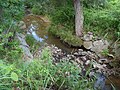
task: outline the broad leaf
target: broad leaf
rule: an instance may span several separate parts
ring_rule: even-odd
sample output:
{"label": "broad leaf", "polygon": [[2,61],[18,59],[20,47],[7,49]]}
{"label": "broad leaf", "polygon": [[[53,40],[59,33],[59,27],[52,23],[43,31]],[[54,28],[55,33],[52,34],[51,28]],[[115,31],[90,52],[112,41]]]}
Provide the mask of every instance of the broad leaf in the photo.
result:
{"label": "broad leaf", "polygon": [[18,81],[18,75],[14,72],[12,72],[11,75],[11,79],[15,81]]}

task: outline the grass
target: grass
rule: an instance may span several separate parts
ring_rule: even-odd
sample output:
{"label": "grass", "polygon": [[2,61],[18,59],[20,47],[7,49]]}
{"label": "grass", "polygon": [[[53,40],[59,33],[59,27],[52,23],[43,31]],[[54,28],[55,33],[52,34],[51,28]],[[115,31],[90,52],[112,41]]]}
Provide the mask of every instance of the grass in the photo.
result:
{"label": "grass", "polygon": [[19,61],[17,61],[12,64],[5,63],[2,59],[0,62],[0,72],[1,70],[0,77],[0,90],[4,90],[2,89],[8,90],[17,87],[21,88],[23,90],[40,90],[51,89],[53,88],[57,90],[66,90],[64,89],[71,90],[85,90],[88,88],[91,90],[93,90],[93,79],[89,80],[88,80],[86,76],[85,77],[81,76],[81,68],[79,68],[75,65],[74,64],[67,61],[60,62],[56,64],[53,64],[52,59],[52,57],[49,49],[47,48],[45,48],[42,53],[42,54],[41,58],[34,60],[30,63],[26,63]]}
{"label": "grass", "polygon": [[79,37],[75,36],[74,32],[71,30],[70,29],[72,28],[67,28],[63,26],[56,25],[52,25],[49,29],[49,32],[53,35],[60,38],[61,40],[69,45],[74,46],[79,46],[83,45],[83,42]]}

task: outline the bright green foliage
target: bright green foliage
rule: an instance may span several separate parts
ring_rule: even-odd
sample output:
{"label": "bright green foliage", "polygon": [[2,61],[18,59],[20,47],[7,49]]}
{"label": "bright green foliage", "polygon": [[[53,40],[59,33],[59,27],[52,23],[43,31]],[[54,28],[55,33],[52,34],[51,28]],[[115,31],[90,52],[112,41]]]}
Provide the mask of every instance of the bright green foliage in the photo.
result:
{"label": "bright green foliage", "polygon": [[[66,90],[64,89],[73,90],[85,90],[88,88],[92,90],[93,90],[93,79],[89,80],[88,80],[86,76],[83,77],[81,74],[81,68],[79,68],[75,65],[72,63],[68,61],[64,61],[56,64],[53,64],[52,57],[49,49],[47,48],[45,48],[42,52],[41,58],[30,63],[16,62],[14,62],[14,64],[9,65],[5,63],[2,61],[0,61],[0,72],[1,70],[0,77],[0,90],[1,90],[5,89],[6,90],[10,90],[14,87],[19,87],[24,90],[36,90],[40,89],[40,90],[48,88],[54,88],[57,90]],[[5,88],[9,88],[7,89]],[[14,82],[15,81],[17,82]]]}
{"label": "bright green foliage", "polygon": [[120,4],[119,4],[120,2],[116,3],[118,4],[113,5],[109,4],[111,5],[110,9],[101,9],[103,10],[97,9],[99,10],[91,9],[84,9],[84,15],[85,19],[84,20],[84,25],[86,26],[84,26],[86,30],[95,32],[97,35],[101,33],[104,35],[106,33],[108,33],[108,36],[112,34],[114,35],[111,35],[116,37],[114,38],[118,38],[119,37],[118,34],[120,31],[119,26],[120,28],[120,14],[119,16],[120,12],[120,8],[119,10]]}
{"label": "bright green foliage", "polygon": [[15,82],[13,81],[18,81],[18,77],[17,73],[20,73],[20,69],[19,71],[17,68],[16,69],[14,64],[6,64],[4,60],[4,63],[3,60],[0,60],[0,90],[8,90],[12,89],[12,85],[13,86]]}
{"label": "bright green foliage", "polygon": [[11,75],[11,79],[15,81],[18,81],[18,75],[14,72],[12,72]]}

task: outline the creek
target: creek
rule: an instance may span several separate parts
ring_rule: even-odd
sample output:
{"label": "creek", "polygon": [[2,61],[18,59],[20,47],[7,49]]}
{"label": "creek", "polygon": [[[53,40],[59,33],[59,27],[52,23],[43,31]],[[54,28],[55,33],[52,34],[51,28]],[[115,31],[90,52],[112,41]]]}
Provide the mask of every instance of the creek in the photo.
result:
{"label": "creek", "polygon": [[48,32],[47,28],[49,27],[50,23],[50,21],[45,17],[34,15],[30,15],[26,16],[23,20],[25,23],[28,29],[28,26],[30,29],[31,27],[30,28],[31,25],[31,24],[36,27],[35,33],[36,33],[35,37],[34,38],[38,39],[38,37],[41,41],[40,40],[41,44],[43,42],[45,42],[50,45],[54,45],[63,50],[67,52],[71,52],[75,50],[75,48],[71,47],[66,44],[66,45],[62,43],[62,42],[59,38],[54,36],[49,33]]}
{"label": "creek", "polygon": [[[60,39],[51,35],[52,34],[48,33],[48,32],[47,28],[48,29],[51,22],[50,22],[48,18],[40,16],[34,15],[30,15],[26,16],[23,20],[25,23],[28,31],[28,28],[32,29],[30,28],[32,27],[34,29],[35,27],[35,31],[31,31],[27,33],[32,33],[32,35],[36,40],[42,42],[40,43],[45,42],[50,45],[54,45],[66,52],[72,52],[76,50],[77,48],[70,47],[62,43]],[[109,81],[107,78],[106,84],[109,85],[110,85],[112,81],[112,83],[116,88],[116,90],[120,90],[120,78],[117,78],[113,76],[111,76]],[[109,86],[107,90],[112,90],[111,89],[109,89],[109,88]],[[32,26],[30,25],[34,25]]]}

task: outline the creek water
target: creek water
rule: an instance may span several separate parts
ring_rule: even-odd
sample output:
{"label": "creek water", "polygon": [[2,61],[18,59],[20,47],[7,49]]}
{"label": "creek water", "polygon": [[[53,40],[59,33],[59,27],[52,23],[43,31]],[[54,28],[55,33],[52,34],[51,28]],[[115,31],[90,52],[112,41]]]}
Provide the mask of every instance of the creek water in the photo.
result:
{"label": "creek water", "polygon": [[[47,17],[40,16],[34,15],[30,15],[26,16],[23,20],[25,23],[27,27],[28,28],[29,28],[31,24],[36,27],[36,29],[34,33],[34,35],[39,35],[36,37],[41,39],[41,42],[46,42],[47,44],[51,44],[56,46],[61,49],[67,52],[72,52],[76,50],[76,48],[70,47],[66,45],[63,44],[59,38],[55,37],[48,33],[48,30],[47,30],[50,24],[51,23]],[[106,85],[110,85],[112,83],[116,88],[116,90],[120,90],[120,76],[119,78],[113,76],[109,77],[109,79],[107,79],[106,84]],[[108,86],[107,90],[112,90],[114,89],[110,89]]]}
{"label": "creek water", "polygon": [[43,39],[44,39],[43,42],[45,42],[50,45],[54,45],[63,50],[69,53],[75,51],[76,48],[71,47],[66,44],[67,45],[63,44],[63,43],[59,38],[54,36],[47,32],[49,31],[47,30],[50,24],[50,20],[49,22],[48,18],[41,16],[33,15],[30,15],[26,16],[23,20],[25,23],[28,29],[31,24],[36,27],[36,31],[35,31],[38,36]]}

